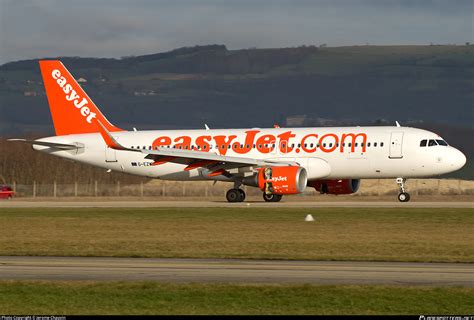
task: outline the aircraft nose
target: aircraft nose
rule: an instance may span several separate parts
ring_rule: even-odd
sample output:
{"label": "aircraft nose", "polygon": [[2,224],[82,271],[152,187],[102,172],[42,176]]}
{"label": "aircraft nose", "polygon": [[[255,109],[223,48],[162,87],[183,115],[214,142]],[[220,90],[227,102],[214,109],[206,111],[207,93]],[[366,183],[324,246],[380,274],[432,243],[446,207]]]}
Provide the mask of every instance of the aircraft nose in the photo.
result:
{"label": "aircraft nose", "polygon": [[450,163],[454,170],[458,170],[462,168],[466,163],[467,159],[465,155],[459,150],[457,149],[453,149],[453,154],[450,160],[451,163]]}

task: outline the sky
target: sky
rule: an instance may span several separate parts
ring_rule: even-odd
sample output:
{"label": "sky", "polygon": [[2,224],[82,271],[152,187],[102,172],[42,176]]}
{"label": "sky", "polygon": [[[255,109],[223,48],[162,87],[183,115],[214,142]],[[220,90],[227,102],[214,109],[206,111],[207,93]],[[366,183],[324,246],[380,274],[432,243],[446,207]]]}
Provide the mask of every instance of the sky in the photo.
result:
{"label": "sky", "polygon": [[133,0],[0,0],[0,64],[17,60],[46,57],[70,56],[93,57],[119,57],[168,51],[179,47],[210,44],[224,44],[229,49],[290,47],[304,45],[315,45],[342,46],[368,44],[375,45],[455,44],[474,43],[473,18],[474,0],[253,0]]}

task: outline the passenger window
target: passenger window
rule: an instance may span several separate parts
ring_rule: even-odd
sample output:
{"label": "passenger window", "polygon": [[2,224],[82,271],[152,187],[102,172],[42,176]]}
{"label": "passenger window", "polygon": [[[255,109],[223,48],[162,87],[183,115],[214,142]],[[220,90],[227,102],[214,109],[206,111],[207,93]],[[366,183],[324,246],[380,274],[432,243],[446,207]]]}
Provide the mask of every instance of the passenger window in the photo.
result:
{"label": "passenger window", "polygon": [[367,145],[367,147],[370,147],[370,144],[372,143],[368,142]]}
{"label": "passenger window", "polygon": [[420,147],[426,147],[427,143],[427,140],[425,139],[423,140],[421,140],[420,145]]}
{"label": "passenger window", "polygon": [[381,141],[380,146],[383,147],[384,143],[382,142]]}
{"label": "passenger window", "polygon": [[358,143],[355,143],[355,147],[358,147]]}
{"label": "passenger window", "polygon": [[375,142],[374,145],[374,147],[377,147],[377,142]]}
{"label": "passenger window", "polygon": [[430,139],[428,143],[428,146],[436,146],[437,144],[435,140]]}

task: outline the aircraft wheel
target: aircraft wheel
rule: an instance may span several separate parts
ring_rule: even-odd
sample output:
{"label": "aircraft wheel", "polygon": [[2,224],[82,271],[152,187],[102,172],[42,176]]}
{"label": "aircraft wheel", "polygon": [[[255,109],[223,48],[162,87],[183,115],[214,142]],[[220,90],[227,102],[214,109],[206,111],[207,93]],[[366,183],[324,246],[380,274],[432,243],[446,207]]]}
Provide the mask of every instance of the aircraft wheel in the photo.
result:
{"label": "aircraft wheel", "polygon": [[401,202],[408,202],[410,200],[410,196],[409,193],[403,192],[398,194],[398,200]]}
{"label": "aircraft wheel", "polygon": [[267,202],[279,202],[281,200],[282,196],[282,195],[273,194],[269,194],[263,193],[263,199]]}
{"label": "aircraft wheel", "polygon": [[273,202],[278,202],[282,199],[282,195],[274,195],[274,199]]}
{"label": "aircraft wheel", "polygon": [[243,202],[245,200],[246,196],[245,192],[243,191],[245,190],[240,189],[236,189],[239,191],[240,195],[239,201],[237,202]]}
{"label": "aircraft wheel", "polygon": [[242,199],[242,195],[240,191],[240,189],[229,189],[226,194],[226,198],[228,202],[237,202],[244,201],[240,199]]}

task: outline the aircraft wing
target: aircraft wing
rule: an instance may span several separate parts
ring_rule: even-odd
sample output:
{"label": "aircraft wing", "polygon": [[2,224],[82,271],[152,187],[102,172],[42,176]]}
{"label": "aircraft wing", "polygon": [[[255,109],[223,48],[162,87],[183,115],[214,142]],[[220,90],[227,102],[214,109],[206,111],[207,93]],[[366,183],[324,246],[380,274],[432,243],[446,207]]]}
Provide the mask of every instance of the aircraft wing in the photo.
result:
{"label": "aircraft wing", "polygon": [[[132,150],[141,152],[147,154],[146,158],[158,161],[163,158],[176,158],[176,160],[188,160],[189,162],[200,161],[218,162],[222,164],[228,164],[234,167],[254,166],[277,165],[275,164],[284,165],[289,165],[294,163],[266,160],[262,160],[249,158],[221,155],[207,152],[188,150],[164,148],[157,148],[159,149],[149,150],[144,149],[138,150],[130,149]],[[175,161],[181,163],[183,161]],[[167,162],[173,162],[172,160]]]}
{"label": "aircraft wing", "polygon": [[153,165],[158,165],[169,162],[174,163],[186,164],[188,166],[183,170],[189,170],[200,167],[207,168],[217,175],[217,173],[227,175],[225,170],[230,169],[253,166],[259,167],[273,165],[296,165],[296,162],[277,161],[230,156],[221,155],[208,152],[193,150],[174,149],[160,147],[152,150],[144,149],[139,149],[129,148],[122,145],[113,137],[99,121],[96,122],[99,124],[101,134],[108,147],[118,150],[122,150],[146,154],[145,158],[154,160]]}

